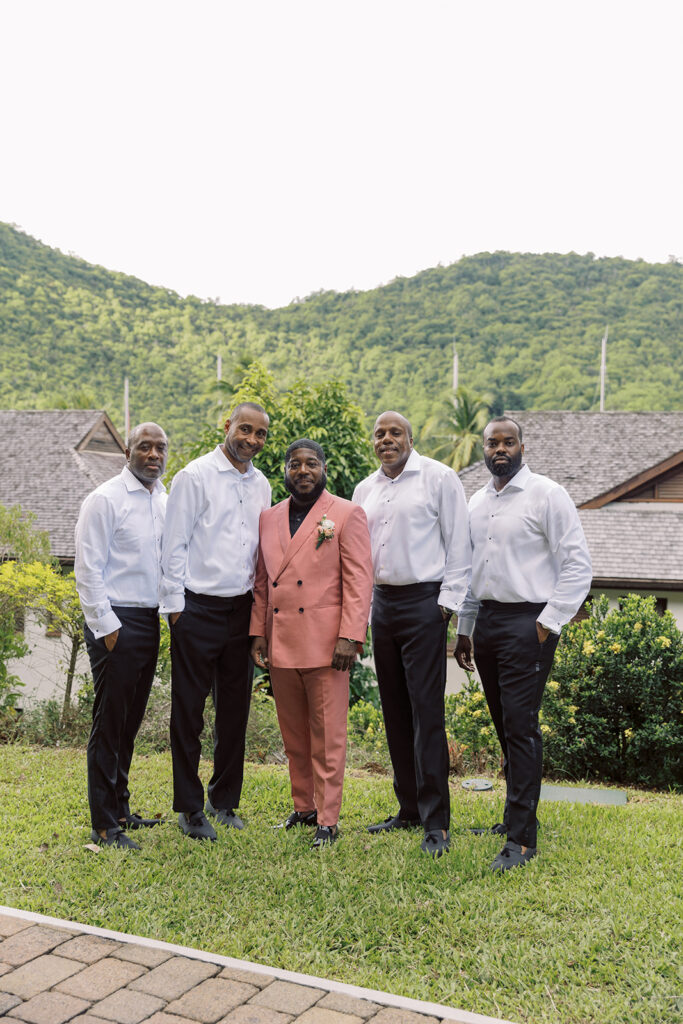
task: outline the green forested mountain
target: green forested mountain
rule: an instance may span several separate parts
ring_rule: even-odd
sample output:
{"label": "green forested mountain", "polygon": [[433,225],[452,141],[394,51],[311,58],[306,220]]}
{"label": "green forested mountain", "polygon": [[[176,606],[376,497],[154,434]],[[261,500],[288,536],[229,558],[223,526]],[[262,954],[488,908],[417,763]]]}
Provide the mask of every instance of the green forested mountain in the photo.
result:
{"label": "green forested mountain", "polygon": [[121,427],[123,378],[130,377],[132,419],[159,419],[178,439],[215,415],[216,356],[220,352],[228,379],[231,365],[246,357],[262,359],[284,386],[303,375],[312,380],[335,377],[345,382],[369,417],[387,406],[401,409],[419,427],[451,384],[452,342],[457,344],[461,383],[475,391],[492,393],[498,405],[510,408],[595,409],[598,398],[600,338],[609,324],[607,409],[680,409],[683,392],[682,265],[576,255],[484,253],[364,292],[322,292],[274,311],[258,306],[223,306],[154,287],[50,249],[12,227],[0,224],[0,408],[28,408],[80,403],[105,408]]}

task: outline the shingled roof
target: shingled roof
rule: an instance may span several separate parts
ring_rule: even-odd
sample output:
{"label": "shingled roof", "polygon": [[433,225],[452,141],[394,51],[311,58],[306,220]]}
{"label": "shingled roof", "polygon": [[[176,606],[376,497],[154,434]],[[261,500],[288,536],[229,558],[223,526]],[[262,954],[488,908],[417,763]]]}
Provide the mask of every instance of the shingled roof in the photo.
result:
{"label": "shingled roof", "polygon": [[[526,461],[533,471],[548,476],[565,487],[577,506],[582,506],[612,492],[654,467],[672,462],[683,449],[683,412],[580,412],[533,411],[507,413],[522,425]],[[580,508],[580,515],[593,563],[593,587],[610,589],[625,587],[654,590],[683,590],[683,501],[668,504],[612,501],[600,507]],[[468,498],[491,479],[483,461],[461,471],[460,476]]]}
{"label": "shingled roof", "polygon": [[17,504],[35,514],[37,526],[49,533],[52,553],[63,562],[72,562],[74,558],[74,530],[81,502],[96,486],[120,472],[125,462],[125,443],[104,411],[96,410],[31,411],[0,411],[0,443],[3,453],[0,480],[0,503],[8,507]]}

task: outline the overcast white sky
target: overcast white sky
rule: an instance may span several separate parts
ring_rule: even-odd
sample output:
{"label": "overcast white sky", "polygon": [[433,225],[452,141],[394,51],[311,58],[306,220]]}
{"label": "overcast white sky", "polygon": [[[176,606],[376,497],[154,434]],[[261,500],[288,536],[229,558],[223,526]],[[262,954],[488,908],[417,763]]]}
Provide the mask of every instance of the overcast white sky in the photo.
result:
{"label": "overcast white sky", "polygon": [[578,0],[433,2],[429,0],[301,0],[205,0],[0,1],[0,91],[1,99],[0,217],[53,246],[181,293],[276,306],[319,289],[365,289],[471,253],[489,250],[584,252],[660,261],[683,254],[681,195],[681,56],[683,7],[679,0]]}

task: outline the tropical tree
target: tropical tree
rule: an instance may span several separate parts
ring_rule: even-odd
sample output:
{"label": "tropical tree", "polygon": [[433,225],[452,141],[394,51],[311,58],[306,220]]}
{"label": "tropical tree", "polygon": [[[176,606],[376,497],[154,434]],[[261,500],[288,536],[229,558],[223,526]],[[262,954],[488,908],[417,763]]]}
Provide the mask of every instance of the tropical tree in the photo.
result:
{"label": "tropical tree", "polygon": [[463,386],[459,386],[426,422],[420,434],[420,446],[426,453],[443,462],[457,471],[483,458],[482,433],[490,417],[490,410],[493,399],[491,395],[476,395]]}

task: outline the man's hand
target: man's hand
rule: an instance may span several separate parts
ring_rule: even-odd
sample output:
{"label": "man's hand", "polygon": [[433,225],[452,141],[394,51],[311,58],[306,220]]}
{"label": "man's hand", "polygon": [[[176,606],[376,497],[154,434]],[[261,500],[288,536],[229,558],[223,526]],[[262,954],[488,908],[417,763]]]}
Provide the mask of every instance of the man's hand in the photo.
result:
{"label": "man's hand", "polygon": [[465,670],[470,672],[474,671],[475,667],[472,660],[472,643],[469,636],[458,634],[454,654],[456,660],[459,666]]}
{"label": "man's hand", "polygon": [[536,624],[536,628],[538,639],[540,644],[543,644],[547,639],[551,630],[541,625],[537,619]]}
{"label": "man's hand", "polygon": [[253,638],[251,648],[251,657],[257,667],[265,669],[269,667],[269,662],[267,654],[267,642],[265,637],[257,636]]}
{"label": "man's hand", "polygon": [[118,629],[104,636],[104,640],[106,648],[109,652],[113,651],[117,641],[119,633],[119,629]]}
{"label": "man's hand", "polygon": [[444,621],[447,622],[449,621],[453,613],[450,609],[440,605],[439,607]]}
{"label": "man's hand", "polygon": [[169,622],[171,626],[175,625],[180,616],[183,612],[175,612],[169,614]]}
{"label": "man's hand", "polygon": [[332,666],[335,670],[344,671],[349,670],[355,661],[357,656],[357,647],[355,642],[344,638],[339,638],[335,646],[332,661]]}

